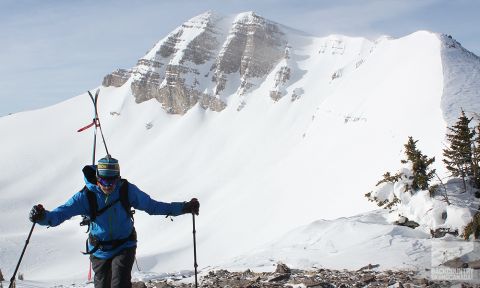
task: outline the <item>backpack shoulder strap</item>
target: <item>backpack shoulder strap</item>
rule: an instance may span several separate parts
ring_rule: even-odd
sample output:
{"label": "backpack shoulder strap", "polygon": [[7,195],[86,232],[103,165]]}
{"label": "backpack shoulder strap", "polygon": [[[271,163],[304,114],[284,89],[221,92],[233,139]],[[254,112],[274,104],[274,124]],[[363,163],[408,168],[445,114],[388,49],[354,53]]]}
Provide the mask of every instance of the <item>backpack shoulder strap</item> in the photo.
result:
{"label": "backpack shoulder strap", "polygon": [[[133,221],[133,215],[135,211],[131,209],[131,205],[128,196],[128,180],[123,179],[120,185],[119,197],[120,198],[99,210],[97,200],[94,192],[90,191],[86,186],[81,191],[86,194],[89,205],[90,216],[88,214],[88,221],[91,222],[95,221],[96,217],[102,214],[117,202],[120,202],[122,206]],[[82,224],[85,225],[87,224]]]}
{"label": "backpack shoulder strap", "polygon": [[95,195],[96,194],[91,191],[85,186],[82,191],[82,192],[86,193],[87,198],[89,205],[89,209],[90,213],[89,217],[91,221],[94,221],[97,216],[98,208],[97,200]]}
{"label": "backpack shoulder strap", "polygon": [[126,179],[122,179],[122,180],[119,193],[121,194],[119,196],[121,204],[125,210],[132,220],[133,220],[133,215],[135,212],[135,211],[131,209],[131,204],[129,200],[128,193],[128,187],[129,183]]}

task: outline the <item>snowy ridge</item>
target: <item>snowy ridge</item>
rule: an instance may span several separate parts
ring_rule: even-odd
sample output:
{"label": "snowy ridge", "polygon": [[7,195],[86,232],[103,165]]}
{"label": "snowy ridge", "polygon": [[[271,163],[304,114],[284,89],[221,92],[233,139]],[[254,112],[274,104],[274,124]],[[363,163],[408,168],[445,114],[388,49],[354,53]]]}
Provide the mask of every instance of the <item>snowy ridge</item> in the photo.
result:
{"label": "snowy ridge", "polygon": [[474,117],[475,121],[480,121],[480,114],[477,113],[480,109],[480,84],[480,57],[463,48],[457,41],[450,36],[442,35],[440,37],[442,44],[442,56],[444,79],[444,90],[442,98],[442,109],[444,112],[445,121],[450,125],[454,124],[462,107],[469,117]]}
{"label": "snowy ridge", "polygon": [[241,271],[248,268],[270,271],[276,263],[281,262],[291,266],[306,269],[325,267],[336,269],[343,269],[356,270],[370,263],[380,265],[381,269],[411,269],[420,270],[431,265],[431,244],[430,235],[421,231],[394,225],[386,221],[388,211],[376,211],[345,218],[340,218],[332,221],[320,220],[293,230],[284,235],[278,240],[222,265],[232,270],[237,270]]}
{"label": "snowy ridge", "polygon": [[413,270],[430,279],[430,270],[434,267],[461,256],[465,260],[478,260],[480,254],[474,243],[464,241],[450,235],[440,239],[432,239],[429,233],[423,231],[402,226],[394,225],[388,220],[391,216],[387,210],[378,210],[357,215],[333,220],[320,220],[290,231],[278,239],[224,263],[210,269],[224,268],[233,271],[243,271],[250,269],[269,272],[273,271],[278,263],[284,263],[291,267],[309,270],[317,268],[357,270],[369,264],[375,265],[381,270]]}
{"label": "snowy ridge", "polygon": [[[189,61],[182,62],[172,50],[165,50],[165,57],[157,53],[178,30],[158,43],[145,60],[131,71],[121,72],[110,79],[115,85],[100,86],[99,112],[111,154],[120,160],[123,176],[156,199],[167,202],[183,201],[197,196],[202,204],[197,224],[198,257],[201,268],[226,263],[242,254],[248,257],[235,260],[234,265],[254,266],[267,265],[268,259],[288,258],[288,262],[303,265],[346,267],[366,264],[367,255],[354,254],[355,243],[338,242],[336,237],[359,240],[356,246],[372,254],[386,250],[391,239],[393,255],[401,255],[403,251],[414,251],[405,257],[384,259],[384,265],[403,267],[426,264],[413,253],[416,248],[428,251],[426,232],[395,227],[387,223],[380,212],[368,212],[377,207],[364,198],[383,173],[397,168],[403,146],[410,135],[419,140],[419,148],[427,155],[441,159],[446,122],[445,115],[452,115],[461,107],[452,100],[447,111],[441,102],[450,86],[465,84],[445,82],[444,72],[450,64],[442,55],[442,42],[437,34],[422,31],[397,39],[383,38],[377,42],[342,36],[316,37],[292,33],[279,27],[280,46],[273,45],[277,58],[260,78],[253,71],[258,65],[245,58],[217,58],[229,35],[233,18],[222,18],[221,24],[209,26],[211,18],[207,12],[188,25],[192,31],[187,38],[183,32],[165,47],[187,47],[193,35],[215,36],[219,45],[197,47],[215,53]],[[86,93],[69,100],[47,108],[12,115],[0,118],[0,129],[6,137],[1,141],[0,209],[5,217],[14,221],[0,221],[0,268],[6,276],[12,272],[30,225],[27,216],[32,205],[42,203],[50,210],[63,203],[83,186],[82,166],[91,162],[92,133],[75,133],[92,119],[91,103]],[[85,280],[89,260],[76,251],[83,249],[86,235],[78,226],[77,217],[56,228],[36,228],[21,269],[27,279],[52,282]],[[178,217],[172,222],[161,217],[150,216],[138,211],[135,222],[139,240],[137,258],[142,271],[161,273],[190,269],[192,256],[191,217]],[[196,84],[200,91],[187,103],[179,102],[171,106],[168,87],[183,93],[182,83]],[[478,91],[471,89],[462,104],[479,114]],[[133,87],[146,95],[152,91],[166,102],[136,98]],[[459,53],[457,62],[479,67],[469,54]],[[456,79],[473,86],[459,65]],[[261,258],[253,258],[251,250],[266,246]],[[206,95],[214,92],[225,79],[225,88],[216,95]],[[240,45],[229,48],[246,47],[249,42],[239,36]],[[276,99],[270,96],[275,87],[282,95]],[[169,113],[164,107],[176,107],[181,113]],[[312,224],[310,228],[297,228],[320,219],[329,219]],[[97,159],[105,154],[99,142]],[[162,79],[160,75],[168,70],[169,79]],[[303,247],[317,256],[309,258]],[[234,67],[232,74],[220,67]],[[250,56],[262,54],[252,48]],[[223,81],[212,82],[212,74]],[[360,227],[372,227],[365,234]],[[331,77],[341,69],[340,77]],[[371,238],[379,245],[368,244]],[[268,248],[273,239],[278,243]],[[217,62],[215,70],[209,68]]]}

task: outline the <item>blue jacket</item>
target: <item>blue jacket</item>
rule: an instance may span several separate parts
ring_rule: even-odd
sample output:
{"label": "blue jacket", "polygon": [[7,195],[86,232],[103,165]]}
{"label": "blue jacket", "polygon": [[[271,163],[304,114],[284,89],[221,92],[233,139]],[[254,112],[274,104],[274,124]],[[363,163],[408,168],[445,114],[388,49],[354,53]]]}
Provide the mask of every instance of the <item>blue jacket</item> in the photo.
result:
{"label": "blue jacket", "polygon": [[[133,223],[130,217],[122,206],[119,200],[118,202],[108,209],[102,214],[97,216],[95,220],[90,227],[90,233],[100,241],[108,241],[126,238],[131,234],[133,227]],[[167,203],[155,201],[147,194],[134,185],[129,182],[128,191],[128,196],[131,206],[136,209],[144,211],[151,215],[166,215],[177,216],[182,214],[184,203],[180,202]],[[80,191],[74,195],[64,204],[51,211],[46,211],[46,217],[37,224],[48,226],[56,226],[60,224],[74,216],[81,215],[90,215],[88,199],[85,192]],[[118,199],[120,195],[120,183],[117,184],[114,191],[108,195],[104,194],[96,184],[90,182],[86,175],[85,180],[87,188],[91,191],[95,193],[99,210]],[[136,246],[136,241],[128,241],[115,249],[104,251],[99,249],[93,255],[98,258],[103,259],[107,259],[111,258],[117,254],[123,249]],[[89,251],[94,247],[89,243]]]}

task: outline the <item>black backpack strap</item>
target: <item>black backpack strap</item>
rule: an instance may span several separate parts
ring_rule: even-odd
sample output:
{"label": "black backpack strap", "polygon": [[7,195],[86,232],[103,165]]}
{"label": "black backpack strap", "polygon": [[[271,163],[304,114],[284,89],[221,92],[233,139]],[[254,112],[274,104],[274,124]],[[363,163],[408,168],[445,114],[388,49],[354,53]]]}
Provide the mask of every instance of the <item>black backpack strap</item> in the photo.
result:
{"label": "black backpack strap", "polygon": [[[86,252],[82,252],[82,254],[87,255],[92,254],[99,250],[106,251],[114,250],[128,241],[135,241],[137,240],[137,236],[135,228],[133,227],[131,232],[129,236],[125,238],[107,241],[101,241],[91,234],[89,234],[89,237],[86,242]],[[88,245],[89,241],[93,248],[93,249],[89,251],[88,249]],[[111,246],[108,248],[104,247],[106,246]]]}
{"label": "black backpack strap", "polygon": [[94,221],[99,214],[98,211],[98,205],[95,193],[91,191],[90,191],[86,186],[84,191],[85,191],[89,205],[90,215],[89,214],[90,220],[90,221]]}
{"label": "black backpack strap", "polygon": [[121,199],[118,199],[110,203],[101,209],[98,209],[98,205],[95,193],[86,188],[85,189],[87,190],[84,190],[87,196],[87,197],[89,204],[90,213],[89,220],[93,222],[96,218],[102,214],[111,207],[117,203],[121,201]]}
{"label": "black backpack strap", "polygon": [[119,199],[122,205],[126,212],[132,220],[133,222],[134,218],[133,215],[135,212],[136,211],[131,208],[132,207],[129,200],[128,193],[128,186],[129,184],[127,180],[126,179],[122,179],[119,194],[120,192]]}
{"label": "black backpack strap", "polygon": [[[119,199],[115,200],[99,210],[97,201],[95,193],[91,191],[85,186],[81,191],[86,194],[89,205],[90,215],[84,217],[83,221],[80,224],[81,226],[89,224],[89,221],[95,221],[96,217],[102,214],[107,210],[118,202],[122,202],[120,203],[128,215],[133,219],[133,215],[135,211],[131,209],[131,205],[128,196],[128,182],[126,179],[122,179],[119,194]],[[91,166],[86,166],[84,169],[89,167]]]}
{"label": "black backpack strap", "polygon": [[89,209],[90,215],[83,215],[82,221],[80,222],[80,226],[88,226],[86,233],[88,233],[90,229],[90,223],[95,220],[98,214],[97,212],[98,206],[95,194],[91,191],[85,186],[84,187],[81,191],[81,192],[86,194],[89,206]]}
{"label": "black backpack strap", "polygon": [[[97,216],[97,211],[98,207],[96,198],[95,194],[88,189],[85,185],[81,191],[81,192],[86,193],[87,198],[89,206],[90,215],[83,215],[82,221],[80,222],[80,226],[88,226],[87,234],[90,229],[90,222],[94,220]],[[95,166],[91,165],[86,165],[82,170],[85,178],[89,183],[93,184],[97,183]]]}
{"label": "black backpack strap", "polygon": [[96,211],[96,215],[98,216],[102,214],[111,207],[120,201],[120,199],[118,199],[110,203],[101,209]]}

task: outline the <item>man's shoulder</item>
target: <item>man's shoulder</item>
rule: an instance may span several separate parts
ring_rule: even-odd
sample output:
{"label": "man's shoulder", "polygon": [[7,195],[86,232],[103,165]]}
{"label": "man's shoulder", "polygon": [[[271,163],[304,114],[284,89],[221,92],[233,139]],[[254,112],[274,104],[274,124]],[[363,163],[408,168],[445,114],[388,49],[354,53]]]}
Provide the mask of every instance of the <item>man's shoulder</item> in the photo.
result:
{"label": "man's shoulder", "polygon": [[121,187],[126,187],[129,193],[130,192],[132,191],[135,192],[137,191],[140,190],[136,185],[126,179],[121,178],[123,179],[122,180]]}

